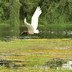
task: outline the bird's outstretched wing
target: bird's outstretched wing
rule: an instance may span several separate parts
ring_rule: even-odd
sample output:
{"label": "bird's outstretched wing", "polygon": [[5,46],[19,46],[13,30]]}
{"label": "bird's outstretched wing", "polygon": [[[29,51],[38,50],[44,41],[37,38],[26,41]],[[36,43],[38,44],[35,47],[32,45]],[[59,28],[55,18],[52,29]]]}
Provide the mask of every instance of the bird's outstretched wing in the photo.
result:
{"label": "bird's outstretched wing", "polygon": [[34,33],[34,29],[31,24],[30,24],[26,21],[26,17],[24,20],[24,22],[25,24],[28,29],[28,32],[33,34]]}
{"label": "bird's outstretched wing", "polygon": [[38,23],[38,19],[40,15],[42,12],[40,7],[37,7],[33,15],[31,20],[31,24],[30,24],[26,21],[26,17],[24,20],[24,22],[26,26],[28,29],[28,33],[30,34],[39,33],[38,29],[37,31]]}
{"label": "bird's outstretched wing", "polygon": [[35,31],[37,29],[38,25],[38,19],[40,15],[42,12],[40,7],[37,7],[32,17],[31,24]]}

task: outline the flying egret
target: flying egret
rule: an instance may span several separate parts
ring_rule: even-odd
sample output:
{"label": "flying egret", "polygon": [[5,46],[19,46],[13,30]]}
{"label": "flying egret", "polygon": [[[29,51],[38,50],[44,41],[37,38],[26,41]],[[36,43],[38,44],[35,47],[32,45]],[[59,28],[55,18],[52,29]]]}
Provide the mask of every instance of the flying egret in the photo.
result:
{"label": "flying egret", "polygon": [[26,17],[24,20],[24,22],[28,30],[28,32],[23,32],[23,34],[27,33],[28,34],[40,33],[39,32],[38,28],[37,30],[38,26],[38,19],[40,15],[42,12],[41,8],[38,6],[35,11],[31,19],[31,24],[26,21]]}

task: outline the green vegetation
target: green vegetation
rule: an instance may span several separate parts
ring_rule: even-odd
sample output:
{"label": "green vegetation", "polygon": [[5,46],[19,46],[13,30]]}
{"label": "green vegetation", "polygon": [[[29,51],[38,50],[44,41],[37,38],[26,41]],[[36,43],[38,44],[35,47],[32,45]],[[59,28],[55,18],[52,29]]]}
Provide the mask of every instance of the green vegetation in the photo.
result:
{"label": "green vegetation", "polygon": [[52,69],[44,70],[46,69],[34,68],[30,67],[26,68],[26,67],[22,69],[23,68],[18,69],[14,69],[12,70],[5,68],[1,67],[0,70],[2,72],[6,71],[7,72],[72,72],[68,70],[62,71],[64,70],[58,70]]}
{"label": "green vegetation", "polygon": [[54,59],[52,59],[46,62],[46,65],[51,68],[55,68],[59,67],[63,66],[61,65],[65,63],[66,62],[62,59],[58,58]]}
{"label": "green vegetation", "polygon": [[[16,61],[18,62],[14,62],[15,65],[21,65],[18,61],[22,61],[23,65],[25,65],[24,67],[18,68],[8,68],[4,66],[0,66],[0,72],[72,72],[68,70],[62,71],[60,68],[58,71],[54,68],[50,69],[45,69],[47,68],[42,66],[44,66],[46,62],[51,61],[49,60],[57,58],[64,59],[71,59],[72,57],[72,24],[72,0],[0,0],[0,58],[1,60],[10,61],[10,63],[5,64],[9,66],[11,65],[8,65],[12,63],[11,61],[17,60]],[[42,13],[39,20],[39,27],[40,33],[38,34],[22,36],[21,35],[22,32],[27,30],[24,24],[24,18],[26,17],[29,23],[31,22],[31,18],[37,6],[40,6],[42,10]],[[53,62],[54,61],[50,62],[54,65],[55,65],[55,61]],[[61,39],[56,39],[58,38],[63,38]],[[58,67],[59,65],[59,60],[58,62]],[[65,38],[69,38],[70,39],[65,39]],[[26,39],[27,37],[28,39],[28,40]],[[49,38],[53,38],[51,39],[49,39]],[[43,37],[44,39],[42,39]]]}
{"label": "green vegetation", "polygon": [[[39,27],[38,27],[40,31],[40,34],[36,35],[33,35],[38,37],[36,38],[71,38],[72,36],[72,1],[70,0],[13,0],[15,1],[11,0],[0,0],[0,39],[4,39],[2,38],[6,39],[14,37],[20,37],[22,32],[26,30],[27,30],[25,26],[23,21],[25,17],[26,17],[29,23],[31,22],[31,18],[37,6],[40,6],[42,10],[42,13],[39,20]],[[32,36],[31,38],[33,38]]]}
{"label": "green vegetation", "polygon": [[[26,66],[16,69],[10,69],[3,67],[4,68],[0,67],[1,68],[0,70],[3,72],[5,70],[7,72],[17,72],[19,70],[20,72],[22,71],[26,72],[27,70],[27,72],[34,71],[40,72],[44,71],[44,72],[48,71],[52,72],[50,71],[56,72],[56,69],[45,69],[45,67],[43,67],[46,63],[47,62],[51,59],[55,58],[68,59],[72,58],[72,49],[71,51],[72,45],[72,40],[68,39],[32,39],[26,40],[28,39],[23,40],[22,38],[22,40],[16,39],[17,40],[13,40],[9,42],[1,41],[0,42],[0,53],[1,59],[9,60],[13,61],[11,60],[15,61],[13,60],[23,61],[23,64]],[[70,72],[69,69],[68,71],[64,71],[66,72]],[[57,70],[61,72],[62,70],[58,69],[60,70]]]}

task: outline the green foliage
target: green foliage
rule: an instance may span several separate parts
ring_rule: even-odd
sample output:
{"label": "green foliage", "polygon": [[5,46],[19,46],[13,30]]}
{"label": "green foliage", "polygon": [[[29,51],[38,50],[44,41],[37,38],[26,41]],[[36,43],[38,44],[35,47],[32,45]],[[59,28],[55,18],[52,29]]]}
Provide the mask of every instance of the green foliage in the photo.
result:
{"label": "green foliage", "polygon": [[[31,18],[37,6],[40,6],[42,10],[42,13],[39,20],[39,27],[38,27],[40,31],[41,32],[37,35],[33,35],[33,36],[37,36],[39,38],[50,38],[54,37],[54,38],[58,37],[62,38],[63,37],[71,37],[72,35],[70,34],[69,36],[68,33],[70,31],[72,31],[72,1],[70,0],[0,0],[0,23],[2,23],[7,22],[9,25],[11,29],[12,31],[13,29],[13,33],[12,34],[17,37],[20,35],[20,32],[24,32],[22,31],[27,30],[25,27],[24,23],[23,21],[25,17],[27,17],[27,21],[30,23],[31,22]],[[64,30],[65,32],[67,33],[63,34]]]}
{"label": "green foliage", "polygon": [[17,36],[19,35],[19,24],[20,26],[19,19],[19,12],[20,4],[18,0],[14,0],[13,2],[12,0],[12,5],[10,7],[10,22],[11,26],[14,30],[14,35]]}
{"label": "green foliage", "polygon": [[46,22],[51,24],[52,23],[60,23],[65,22],[63,23],[67,22],[71,22],[71,20],[69,19],[71,15],[72,12],[71,7],[72,6],[70,6],[72,2],[70,2],[67,0],[44,0],[44,2],[42,6],[43,12],[44,15],[42,15],[46,17],[44,18],[48,21]]}
{"label": "green foliage", "polygon": [[0,11],[1,15],[0,13],[0,19],[6,20],[9,19],[9,12],[10,12],[9,8],[10,4],[8,0],[1,0],[0,3]]}
{"label": "green foliage", "polygon": [[[8,35],[8,32],[13,36],[14,35],[14,36],[18,36],[19,35],[19,25],[21,24],[19,23],[19,8],[20,8],[20,4],[18,0],[14,0],[13,2],[12,0],[2,0],[0,1],[0,23],[1,23],[1,29],[0,30],[2,34],[0,35],[1,36],[3,37],[3,36],[7,36]],[[8,32],[7,32],[7,30],[5,30],[5,28],[7,28],[6,25],[9,25],[9,28],[10,30],[8,30]],[[5,24],[5,22],[9,24]],[[4,29],[6,32],[4,32]],[[2,29],[2,30],[1,30]],[[11,31],[12,31],[12,32]],[[11,32],[11,33],[10,32]],[[7,35],[6,34],[7,34]],[[3,36],[2,35],[3,35]]]}

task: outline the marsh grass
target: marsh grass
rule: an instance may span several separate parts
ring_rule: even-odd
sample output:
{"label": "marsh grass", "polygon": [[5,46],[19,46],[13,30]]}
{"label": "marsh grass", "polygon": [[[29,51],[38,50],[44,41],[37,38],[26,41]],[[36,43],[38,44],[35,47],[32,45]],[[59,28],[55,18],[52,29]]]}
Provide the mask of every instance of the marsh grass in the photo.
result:
{"label": "marsh grass", "polygon": [[[50,69],[40,68],[37,66],[43,66],[47,60],[48,61],[49,59],[56,58],[63,58],[67,59],[72,58],[72,40],[70,39],[27,39],[29,40],[25,39],[20,40],[22,39],[16,39],[8,42],[2,41],[0,41],[0,59],[13,60],[19,60],[23,61],[23,62],[25,65],[25,67],[20,68],[16,70],[17,69],[9,69],[4,67],[0,67],[0,72],[5,72],[3,71],[8,72],[57,72],[55,69]],[[67,71],[67,70],[64,72],[70,72],[72,71]],[[59,70],[58,72],[63,72],[60,70]],[[38,67],[35,67],[36,66]]]}

